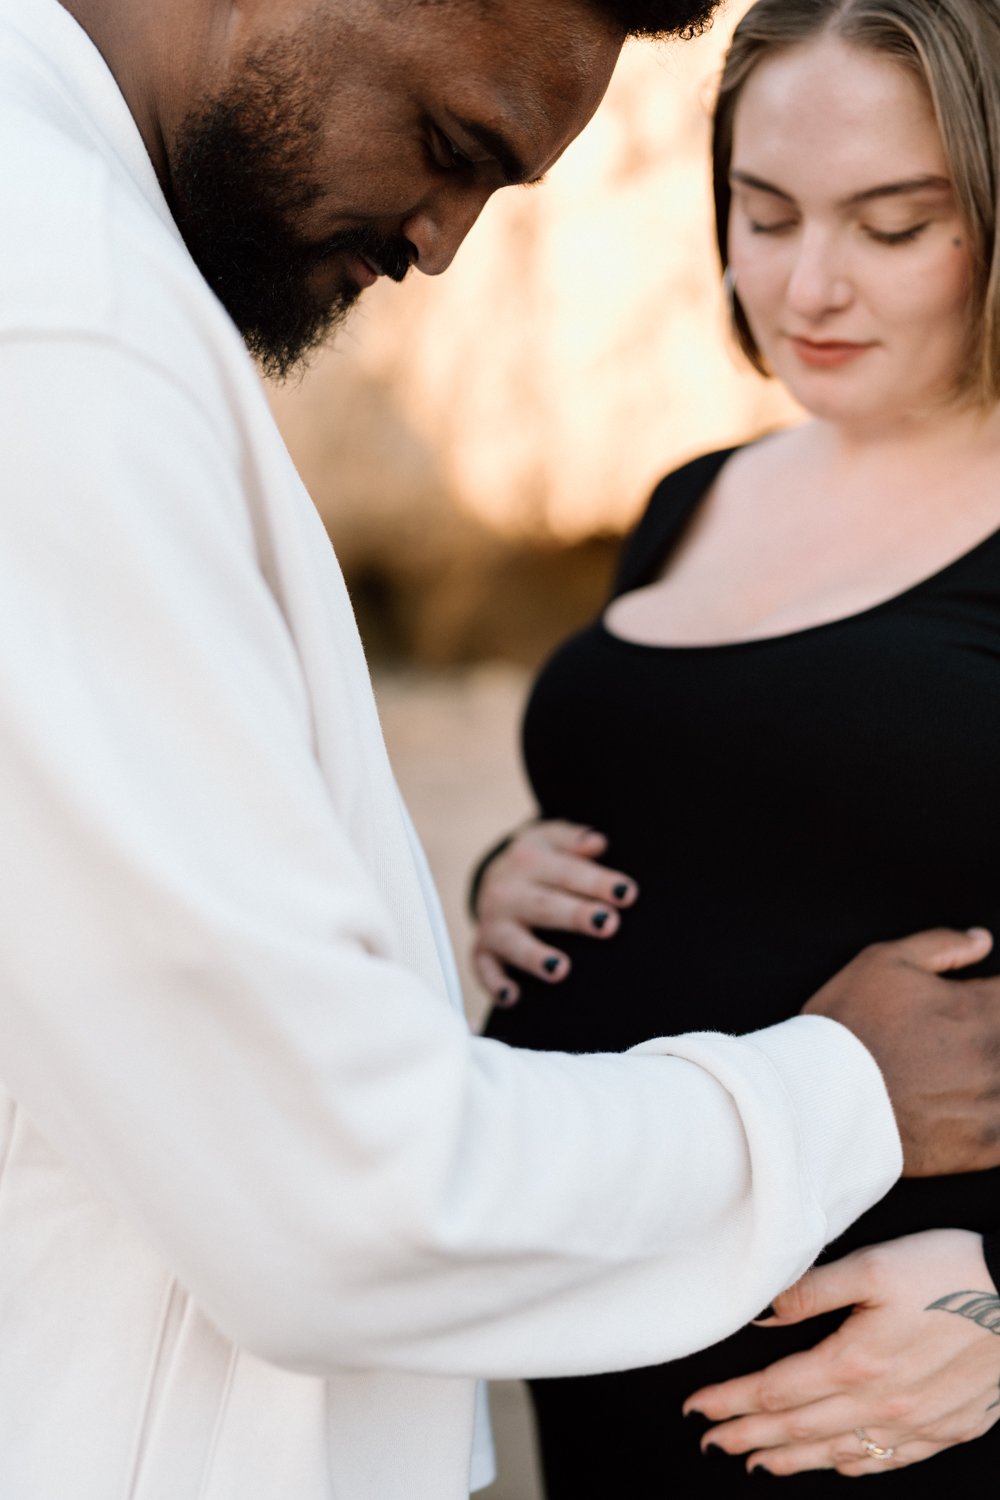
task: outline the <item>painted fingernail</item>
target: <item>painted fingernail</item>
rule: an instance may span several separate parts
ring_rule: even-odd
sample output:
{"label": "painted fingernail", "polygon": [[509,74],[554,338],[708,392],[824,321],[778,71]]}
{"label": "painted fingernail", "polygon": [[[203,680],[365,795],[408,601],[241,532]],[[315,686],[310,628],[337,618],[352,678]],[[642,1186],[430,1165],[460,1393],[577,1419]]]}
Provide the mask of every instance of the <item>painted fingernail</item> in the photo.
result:
{"label": "painted fingernail", "polygon": [[611,914],[605,910],[601,910],[592,914],[591,919],[591,924],[596,930],[601,931],[606,925]]}
{"label": "painted fingernail", "polygon": [[545,972],[550,975],[554,975],[558,970],[560,966],[560,959],[555,956],[550,956],[542,961],[542,967]]}
{"label": "painted fingernail", "polygon": [[758,1314],[752,1321],[756,1323],[773,1318],[777,1315],[773,1306],[769,1305]]}
{"label": "painted fingernail", "polygon": [[496,999],[496,1004],[504,1008],[508,1008],[516,1003],[516,997],[512,987],[505,985],[497,992]]}
{"label": "painted fingernail", "polygon": [[630,885],[626,882],[618,882],[613,888],[613,896],[618,900],[624,900],[629,896],[631,889]]}

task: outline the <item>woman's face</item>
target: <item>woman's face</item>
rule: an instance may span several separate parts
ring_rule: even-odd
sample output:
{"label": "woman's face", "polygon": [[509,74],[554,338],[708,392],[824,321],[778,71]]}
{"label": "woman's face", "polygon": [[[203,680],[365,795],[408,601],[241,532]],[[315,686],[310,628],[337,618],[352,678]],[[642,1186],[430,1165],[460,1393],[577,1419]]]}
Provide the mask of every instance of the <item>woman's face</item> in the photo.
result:
{"label": "woman's face", "polygon": [[930,100],[918,80],[893,60],[828,37],[778,51],[757,66],[744,86],[734,116],[729,256],[739,298],[757,342],[773,371],[807,410],[824,419],[870,427],[919,415],[950,399],[968,355],[969,249]]}

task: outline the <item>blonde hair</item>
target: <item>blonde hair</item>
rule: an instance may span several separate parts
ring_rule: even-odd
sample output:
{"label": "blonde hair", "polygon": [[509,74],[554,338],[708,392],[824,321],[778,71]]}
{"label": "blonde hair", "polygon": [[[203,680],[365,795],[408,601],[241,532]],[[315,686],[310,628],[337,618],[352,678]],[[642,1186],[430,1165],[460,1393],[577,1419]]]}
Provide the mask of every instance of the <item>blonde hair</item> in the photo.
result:
{"label": "blonde hair", "polygon": [[[969,313],[970,355],[961,388],[985,406],[1000,401],[1000,249],[998,245],[998,201],[1000,197],[1000,0],[757,0],[737,27],[724,68],[714,115],[713,160],[716,234],[723,267],[728,263],[727,241],[731,199],[729,179],[735,110],[744,85],[756,66],[775,51],[828,34],[864,50],[889,57],[913,73],[927,91],[933,107],[970,248],[972,272]],[[741,348],[758,372],[769,374],[737,296],[732,297],[733,326]]]}

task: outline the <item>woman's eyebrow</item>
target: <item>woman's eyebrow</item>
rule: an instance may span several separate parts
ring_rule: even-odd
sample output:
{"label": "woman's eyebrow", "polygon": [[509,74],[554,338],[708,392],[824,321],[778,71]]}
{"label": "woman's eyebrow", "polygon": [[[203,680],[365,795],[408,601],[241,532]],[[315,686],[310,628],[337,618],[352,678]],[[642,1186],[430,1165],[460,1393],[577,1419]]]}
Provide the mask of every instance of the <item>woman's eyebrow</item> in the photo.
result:
{"label": "woman's eyebrow", "polygon": [[[935,174],[925,174],[919,176],[878,185],[865,189],[842,200],[842,207],[855,207],[877,199],[932,192],[940,193],[951,192],[952,186],[950,180]],[[788,203],[795,203],[794,198],[782,189],[750,173],[734,169],[730,174],[730,182],[779,198]]]}
{"label": "woman's eyebrow", "polygon": [[776,186],[747,172],[734,169],[730,173],[730,184],[736,184],[780,198],[790,204],[795,201],[792,196]]}
{"label": "woman's eyebrow", "polygon": [[853,195],[845,200],[846,206],[855,206],[878,198],[904,196],[910,194],[932,192],[951,192],[952,185],[949,179],[936,175],[929,174],[873,187]]}

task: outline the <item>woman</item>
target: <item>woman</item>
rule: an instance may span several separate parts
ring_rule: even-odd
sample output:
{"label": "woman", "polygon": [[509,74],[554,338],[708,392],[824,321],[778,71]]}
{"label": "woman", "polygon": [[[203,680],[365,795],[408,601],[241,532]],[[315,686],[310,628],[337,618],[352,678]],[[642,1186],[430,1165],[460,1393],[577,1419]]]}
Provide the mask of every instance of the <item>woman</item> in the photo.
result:
{"label": "woman", "polygon": [[[478,970],[497,1001],[487,1031],[510,1044],[574,1051],[622,1049],[649,1035],[704,1028],[739,1032],[782,1019],[860,946],[931,924],[1000,924],[1000,255],[1000,0],[760,0],[738,27],[722,80],[713,139],[717,225],[737,338],[755,367],[782,380],[810,416],[803,425],[736,451],[706,455],[664,480],[627,548],[607,611],[559,650],[540,675],[527,710],[523,743],[542,818],[488,864],[479,887]],[[689,1495],[708,1479],[727,1494],[749,1482],[743,1464],[701,1454],[702,1441],[747,1459],[752,1472],[781,1474],[789,1496],[825,1494],[846,1476],[874,1473],[906,1496],[939,1496],[943,1482],[991,1481],[1000,1454],[998,1244],[1000,1172],[904,1181],[837,1244],[837,1256],[879,1243],[882,1248],[815,1271],[806,1291],[778,1300],[779,1319],[667,1368],[533,1384],[549,1497]],[[680,1410],[688,1402],[717,1425],[692,1431]],[[812,1347],[759,1379],[750,1373]],[[848,1304],[864,1303],[835,1334]]]}

